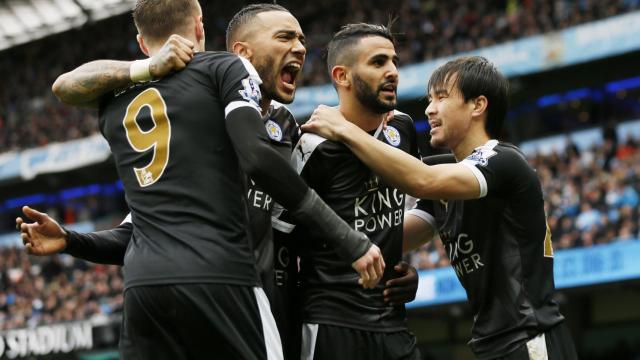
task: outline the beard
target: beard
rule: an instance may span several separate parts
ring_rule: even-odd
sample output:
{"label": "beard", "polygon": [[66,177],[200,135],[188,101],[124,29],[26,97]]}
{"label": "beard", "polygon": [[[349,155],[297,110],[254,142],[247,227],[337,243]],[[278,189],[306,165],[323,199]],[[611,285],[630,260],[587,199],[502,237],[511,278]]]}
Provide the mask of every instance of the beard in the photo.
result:
{"label": "beard", "polygon": [[275,61],[271,56],[266,56],[260,61],[256,60],[253,65],[263,82],[261,86],[262,98],[276,101],[285,104],[289,104],[293,101],[293,97],[289,98],[284,98],[278,94],[276,83],[279,81],[280,73],[274,68]]}
{"label": "beard", "polygon": [[364,80],[357,75],[354,74],[354,86],[356,98],[369,109],[378,114],[383,114],[395,109],[397,103],[396,99],[384,101],[380,99],[381,86],[376,90],[372,89]]}

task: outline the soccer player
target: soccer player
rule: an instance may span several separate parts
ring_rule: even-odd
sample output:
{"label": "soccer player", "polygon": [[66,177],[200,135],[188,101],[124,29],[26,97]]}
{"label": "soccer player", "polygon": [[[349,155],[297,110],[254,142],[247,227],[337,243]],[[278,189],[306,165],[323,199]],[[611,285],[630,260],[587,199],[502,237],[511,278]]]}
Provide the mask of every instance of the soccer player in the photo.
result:
{"label": "soccer player", "polygon": [[[385,303],[382,285],[372,289],[362,289],[349,269],[341,264],[338,255],[323,236],[306,227],[288,223],[286,212],[277,223],[285,231],[294,229],[291,237],[313,241],[298,241],[300,248],[300,270],[303,328],[302,359],[419,359],[415,337],[407,331],[404,304]],[[385,26],[366,24],[351,24],[342,28],[328,44],[327,65],[340,100],[337,110],[374,141],[387,144],[410,156],[419,157],[415,130],[411,117],[397,111],[384,129],[383,122],[387,114],[395,108],[398,82],[397,58],[392,35]],[[291,158],[303,178],[339,216],[352,225],[356,230],[365,232],[382,250],[386,262],[394,264],[401,260],[402,250],[404,193],[381,179],[342,144],[311,134],[302,134]],[[394,272],[389,267],[382,280],[391,278]]]}
{"label": "soccer player", "polygon": [[474,318],[470,347],[478,359],[576,359],[575,349],[556,301],[551,297],[554,291],[552,242],[545,217],[541,184],[534,170],[517,147],[494,139],[500,134],[507,107],[508,81],[493,65],[483,57],[460,57],[439,67],[430,78],[428,86],[429,104],[425,112],[429,119],[432,146],[450,148],[457,163],[428,166],[401,151],[371,139],[368,134],[344,119],[340,112],[326,106],[317,109],[305,129],[342,142],[385,180],[416,197],[435,201],[421,201],[411,214],[416,216],[406,223],[405,233],[425,239],[436,227],[457,275],[465,289]]}
{"label": "soccer player", "polygon": [[[327,234],[345,259],[356,260],[354,266],[361,270],[364,286],[373,286],[382,266],[377,248],[370,245],[366,236],[356,233],[330,211],[273,149],[260,117],[261,79],[248,61],[228,53],[204,53],[204,34],[200,7],[196,0],[147,1],[139,0],[133,13],[141,49],[152,57],[159,53],[170,34],[177,33],[193,43],[196,54],[190,54],[187,47],[181,50],[192,59],[184,70],[154,82],[149,82],[153,59],[112,65],[130,71],[121,78],[122,86],[127,86],[131,80],[142,83],[102,96],[99,101],[100,129],[110,144],[132,213],[133,233],[124,258],[125,304],[121,343],[123,358],[210,358],[212,350],[221,358],[282,358],[280,341],[263,292],[259,287],[249,234],[243,171],[304,222]],[[80,73],[114,84],[119,81],[100,79],[101,69],[94,64],[88,64],[67,77],[72,78]],[[66,81],[64,76],[53,89],[64,89]]]}
{"label": "soccer player", "polygon": [[[261,106],[263,110],[263,121],[275,149],[289,158],[291,146],[298,134],[298,128],[293,117],[282,103],[290,103],[294,97],[292,92],[279,91],[278,85],[285,67],[297,73],[297,58],[304,57],[304,47],[300,47],[297,37],[301,37],[302,33],[293,33],[294,28],[281,28],[284,19],[289,21],[290,15],[286,9],[274,4],[252,4],[239,11],[229,23],[228,34],[229,49],[244,53],[255,64],[263,82]],[[271,197],[250,180],[248,193],[251,227],[254,237],[256,256],[263,286],[267,295],[285,347],[285,357],[299,358],[295,351],[299,346],[299,327],[292,318],[296,304],[292,302],[296,288],[297,263],[296,256],[282,234],[276,238],[275,249],[271,241],[271,209],[274,205]],[[55,221],[46,215],[29,208],[24,208],[25,215],[38,223],[22,225],[23,236],[30,254],[47,255],[62,251],[90,261],[121,265],[127,245],[131,236],[132,228],[130,216],[116,229],[85,234],[62,230]],[[417,273],[404,262],[395,266],[399,276],[386,282],[385,300],[390,302],[403,303],[413,300],[417,286]],[[189,58],[180,59],[174,50],[164,48],[163,61],[158,63],[173,64],[175,59],[180,64],[189,62]],[[86,102],[86,91],[99,96],[99,91],[92,88],[82,89],[76,97]],[[187,44],[187,40],[176,36],[170,40]],[[155,71],[165,71],[170,70],[163,68]],[[22,223],[22,219],[18,219],[18,226]],[[292,83],[295,88],[295,75]],[[62,93],[65,98],[70,94]],[[171,70],[178,70],[176,65]],[[271,68],[264,64],[272,64]]]}

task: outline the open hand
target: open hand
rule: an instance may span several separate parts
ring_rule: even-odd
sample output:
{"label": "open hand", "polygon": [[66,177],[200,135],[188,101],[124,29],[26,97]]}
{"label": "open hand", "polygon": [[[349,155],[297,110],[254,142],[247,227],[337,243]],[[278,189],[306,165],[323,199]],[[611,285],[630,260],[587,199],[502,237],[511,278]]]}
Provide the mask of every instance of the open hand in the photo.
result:
{"label": "open hand", "polygon": [[22,240],[29,254],[41,256],[50,255],[59,253],[65,249],[67,245],[66,238],[66,233],[62,227],[53,219],[46,214],[26,206],[21,209],[27,218],[34,221],[33,223],[27,223],[20,217],[16,218],[16,226],[20,231]]}
{"label": "open hand", "polygon": [[301,129],[306,132],[314,133],[330,140],[340,141],[340,134],[349,126],[355,126],[347,121],[342,114],[339,109],[323,105],[319,105],[312,114],[309,120],[301,126]]}
{"label": "open hand", "polygon": [[410,302],[415,299],[418,286],[418,281],[419,277],[415,268],[405,262],[401,262],[394,267],[394,269],[399,276],[386,282],[383,294],[385,302],[392,304],[401,304]]}

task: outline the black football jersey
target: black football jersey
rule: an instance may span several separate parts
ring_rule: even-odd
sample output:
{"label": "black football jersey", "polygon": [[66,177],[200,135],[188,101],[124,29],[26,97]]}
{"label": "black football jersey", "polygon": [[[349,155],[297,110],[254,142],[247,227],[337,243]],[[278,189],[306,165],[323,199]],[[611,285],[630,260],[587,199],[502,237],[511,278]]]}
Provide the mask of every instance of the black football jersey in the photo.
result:
{"label": "black football jersey", "polygon": [[529,339],[563,321],[557,303],[551,298],[554,290],[553,267],[553,252],[550,233],[546,222],[541,184],[535,172],[518,148],[510,144],[491,140],[460,162],[473,172],[479,183],[481,191],[480,198],[475,200],[420,200],[415,208],[407,212],[429,221],[432,216],[453,268],[466,292],[474,318],[471,340],[469,344],[478,359],[489,359],[503,356],[517,348]]}
{"label": "black football jersey", "polygon": [[[261,279],[266,292],[270,295],[277,280],[283,276],[279,271],[274,271],[274,256],[282,257],[280,241],[274,248],[272,225],[272,211],[275,204],[272,197],[261,189],[253,180],[249,179],[249,187],[248,194],[249,210],[256,260]],[[299,134],[299,128],[294,117],[286,106],[273,100],[271,106],[263,117],[263,121],[272,145],[285,159],[289,159],[294,145],[297,141]]]}
{"label": "black football jersey", "polygon": [[236,108],[248,106],[259,110],[261,80],[252,65],[246,60],[226,52],[198,52],[185,69],[157,81],[132,87],[105,97],[101,102],[99,118],[100,129],[110,145],[132,214],[133,235],[126,252],[124,262],[125,287],[157,284],[210,282],[254,286],[259,284],[249,230],[246,177],[241,171],[234,148],[226,131],[225,116]]}
{"label": "black football jersey", "polygon": [[[291,229],[300,253],[300,280],[304,322],[343,326],[368,331],[392,332],[406,329],[404,305],[392,306],[384,302],[382,294],[385,282],[394,276],[393,266],[401,260],[402,252],[403,223],[405,194],[388,184],[375,174],[342,143],[327,140],[317,135],[304,133],[301,137],[292,155],[292,161],[303,178],[336,213],[356,230],[363,232],[381,249],[387,266],[382,280],[375,289],[363,289],[358,283],[358,274],[338,256],[325,239],[319,237],[311,230],[298,226]],[[406,114],[397,112],[384,131],[381,126],[373,135],[380,140],[415,156],[419,157],[415,129],[412,119]],[[286,231],[286,222],[284,226],[281,230]]]}

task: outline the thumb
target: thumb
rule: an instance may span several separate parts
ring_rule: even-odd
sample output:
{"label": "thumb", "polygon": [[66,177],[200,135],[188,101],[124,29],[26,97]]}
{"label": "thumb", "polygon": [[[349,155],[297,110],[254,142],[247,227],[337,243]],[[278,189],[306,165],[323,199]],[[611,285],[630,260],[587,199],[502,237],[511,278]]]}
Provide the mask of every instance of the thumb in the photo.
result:
{"label": "thumb", "polygon": [[408,264],[404,262],[401,262],[394,266],[394,270],[397,272],[402,273],[406,273],[408,270]]}
{"label": "thumb", "polygon": [[40,224],[42,224],[46,219],[47,215],[29,207],[30,206],[23,206],[22,210],[25,215],[30,219],[36,221]]}

